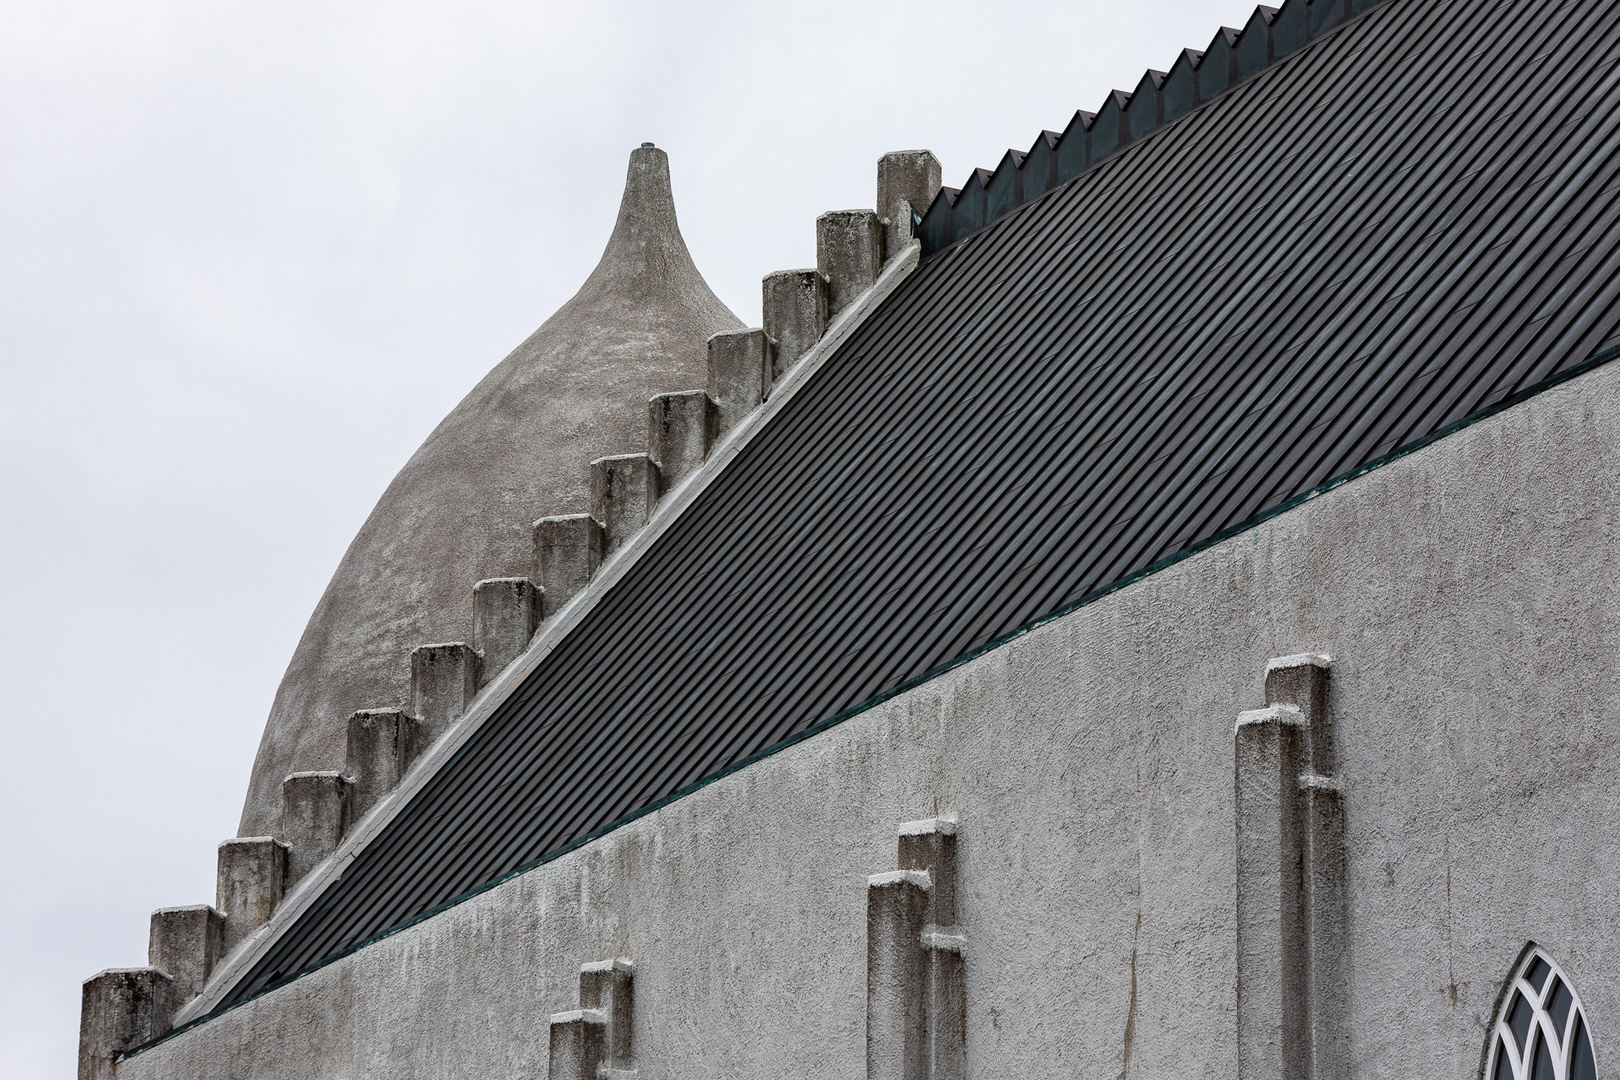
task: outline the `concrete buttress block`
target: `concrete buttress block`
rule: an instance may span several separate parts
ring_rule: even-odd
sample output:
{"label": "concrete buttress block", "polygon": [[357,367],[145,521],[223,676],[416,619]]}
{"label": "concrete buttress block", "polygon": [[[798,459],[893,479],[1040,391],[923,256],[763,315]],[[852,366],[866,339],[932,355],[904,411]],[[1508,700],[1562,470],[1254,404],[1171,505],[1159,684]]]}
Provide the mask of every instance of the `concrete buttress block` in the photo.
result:
{"label": "concrete buttress block", "polygon": [[350,814],[349,781],[338,772],[302,772],[289,775],[283,782],[283,808],[280,837],[288,848],[286,883],[290,886],[298,881],[336,849],[348,827]]}
{"label": "concrete buttress block", "polygon": [[413,650],[411,679],[412,711],[417,719],[423,747],[430,745],[464,715],[477,693],[481,678],[481,659],[476,651],[465,642],[421,645]]}
{"label": "concrete buttress block", "polygon": [[772,366],[772,343],[763,330],[758,328],[717,334],[708,339],[708,396],[715,401],[718,413],[718,433],[728,432],[764,401],[769,385],[768,379]]}
{"label": "concrete buttress block", "polygon": [[357,821],[398,784],[413,763],[417,750],[416,720],[402,709],[358,710],[349,717],[344,771],[351,781],[349,794],[351,821]]}
{"label": "concrete buttress block", "polygon": [[481,682],[487,682],[524,652],[543,618],[543,591],[527,578],[499,578],[480,581],[474,585],[474,617],[473,646],[481,655]]}
{"label": "concrete buttress block", "polygon": [[602,458],[591,462],[591,486],[592,516],[603,523],[606,554],[618,550],[646,525],[654,512],[660,493],[660,478],[657,464],[646,453]]}
{"label": "concrete buttress block", "polygon": [[762,282],[762,321],[765,335],[776,342],[770,380],[772,385],[779,381],[792,366],[810,350],[825,332],[828,320],[828,292],[826,279],[814,268],[776,272],[766,275]]}
{"label": "concrete buttress block", "polygon": [[157,909],[152,913],[150,922],[148,960],[150,966],[168,974],[173,980],[174,1005],[178,1007],[197,995],[203,988],[214,965],[224,952],[224,916],[208,904]]}
{"label": "concrete buttress block", "polygon": [[648,456],[658,464],[661,487],[671,490],[702,466],[718,433],[718,408],[705,390],[657,395],[649,400],[648,433]]}
{"label": "concrete buttress block", "polygon": [[281,901],[286,883],[288,847],[270,836],[227,839],[219,845],[215,908],[224,916],[224,952],[229,953],[240,942],[267,921]]}
{"label": "concrete buttress block", "polygon": [[165,972],[152,967],[105,970],[85,981],[82,990],[78,1074],[79,1080],[114,1080],[116,1055],[155,1039],[169,1031],[176,1004],[173,979]]}
{"label": "concrete buttress block", "polygon": [[883,265],[884,228],[880,216],[872,210],[845,210],[824,213],[817,220],[817,269],[829,282],[828,316],[833,318],[875,283]]}
{"label": "concrete buttress block", "polygon": [[884,247],[885,261],[893,259],[913,237],[912,211],[925,213],[942,187],[942,168],[937,158],[928,150],[908,150],[885,154],[878,160],[876,212],[884,219]]}
{"label": "concrete buttress block", "polygon": [[600,565],[605,547],[604,530],[601,522],[587,514],[543,518],[534,523],[533,577],[541,584],[548,610],[557,611],[588,585]]}

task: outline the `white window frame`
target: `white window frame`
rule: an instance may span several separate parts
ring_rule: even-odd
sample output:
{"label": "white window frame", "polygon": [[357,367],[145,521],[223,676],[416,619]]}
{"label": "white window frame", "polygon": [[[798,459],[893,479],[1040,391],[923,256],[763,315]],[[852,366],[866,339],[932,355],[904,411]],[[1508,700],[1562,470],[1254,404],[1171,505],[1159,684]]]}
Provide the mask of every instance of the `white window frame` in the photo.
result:
{"label": "white window frame", "polygon": [[[1554,1052],[1550,1055],[1556,1080],[1569,1080],[1573,1055],[1573,1038],[1577,1024],[1585,1015],[1579,995],[1570,979],[1557,963],[1540,948],[1532,946],[1517,968],[1502,998],[1495,1024],[1491,1030],[1484,1080],[1496,1078],[1499,1058],[1505,1054],[1512,1080],[1531,1080],[1534,1064],[1534,1049],[1544,1039]],[[1521,994],[1532,1008],[1532,1018],[1524,1048],[1520,1047],[1508,1021],[1514,1005]],[[1548,1008],[1557,984],[1568,988],[1572,1001],[1561,1032]],[[1539,990],[1529,981],[1528,976],[1538,960],[1549,968]],[[1587,1042],[1591,1044],[1594,1064],[1597,1058],[1589,1018],[1585,1023]]]}

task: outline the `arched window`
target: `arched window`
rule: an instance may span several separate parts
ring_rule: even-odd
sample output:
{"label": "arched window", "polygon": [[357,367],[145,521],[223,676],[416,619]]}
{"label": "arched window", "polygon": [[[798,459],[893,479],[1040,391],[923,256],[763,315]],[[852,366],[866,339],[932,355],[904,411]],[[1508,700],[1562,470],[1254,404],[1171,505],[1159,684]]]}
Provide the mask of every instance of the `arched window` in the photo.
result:
{"label": "arched window", "polygon": [[1591,1040],[1580,1002],[1566,975],[1538,948],[1532,948],[1510,983],[1493,1032],[1486,1074],[1487,1080],[1598,1080]]}

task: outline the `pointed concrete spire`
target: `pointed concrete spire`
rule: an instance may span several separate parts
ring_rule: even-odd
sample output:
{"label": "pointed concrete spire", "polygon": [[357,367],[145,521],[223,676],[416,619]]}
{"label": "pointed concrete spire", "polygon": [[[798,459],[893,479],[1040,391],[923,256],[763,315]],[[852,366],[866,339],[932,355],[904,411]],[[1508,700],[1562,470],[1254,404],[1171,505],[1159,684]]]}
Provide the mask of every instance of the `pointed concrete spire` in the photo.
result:
{"label": "pointed concrete spire", "polygon": [[[645,448],[647,401],[654,394],[701,388],[706,384],[706,340],[742,324],[712,293],[693,263],[677,226],[666,153],[647,143],[631,153],[625,190],[615,225],[601,261],[576,295],[481,381],[431,435],[389,486],[345,555],[306,628],[276,696],[256,760],[239,832],[242,836],[273,834],[280,817],[282,779],[292,773],[343,769],[348,716],[357,710],[408,706],[411,652],[425,643],[471,641],[473,584],[483,579],[527,576],[531,563],[531,525],[538,517],[587,512],[591,460]],[[387,423],[374,415],[359,422]]]}

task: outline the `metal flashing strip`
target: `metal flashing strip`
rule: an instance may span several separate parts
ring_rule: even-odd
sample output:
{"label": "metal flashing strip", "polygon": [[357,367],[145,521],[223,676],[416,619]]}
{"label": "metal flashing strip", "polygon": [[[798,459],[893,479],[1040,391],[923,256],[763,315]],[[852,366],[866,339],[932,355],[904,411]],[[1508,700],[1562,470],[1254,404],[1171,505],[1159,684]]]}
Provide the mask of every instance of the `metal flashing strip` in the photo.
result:
{"label": "metal flashing strip", "polygon": [[717,443],[703,466],[660,500],[647,526],[603,563],[595,578],[558,613],[545,621],[524,653],[481,690],[466,714],[417,759],[407,776],[350,830],[333,854],[302,879],[265,924],[216,967],[202,993],[176,1014],[177,1030],[212,1011],[237,980],[256,964],[283,930],[298,919],[321,894],[336,881],[370,841],[377,836],[578,623],[625,574],[727,465],[743,452],[752,439],[919,263],[920,245],[914,240],[883,269],[876,282],[837,316],[816,344],[772,387],[770,397]]}

